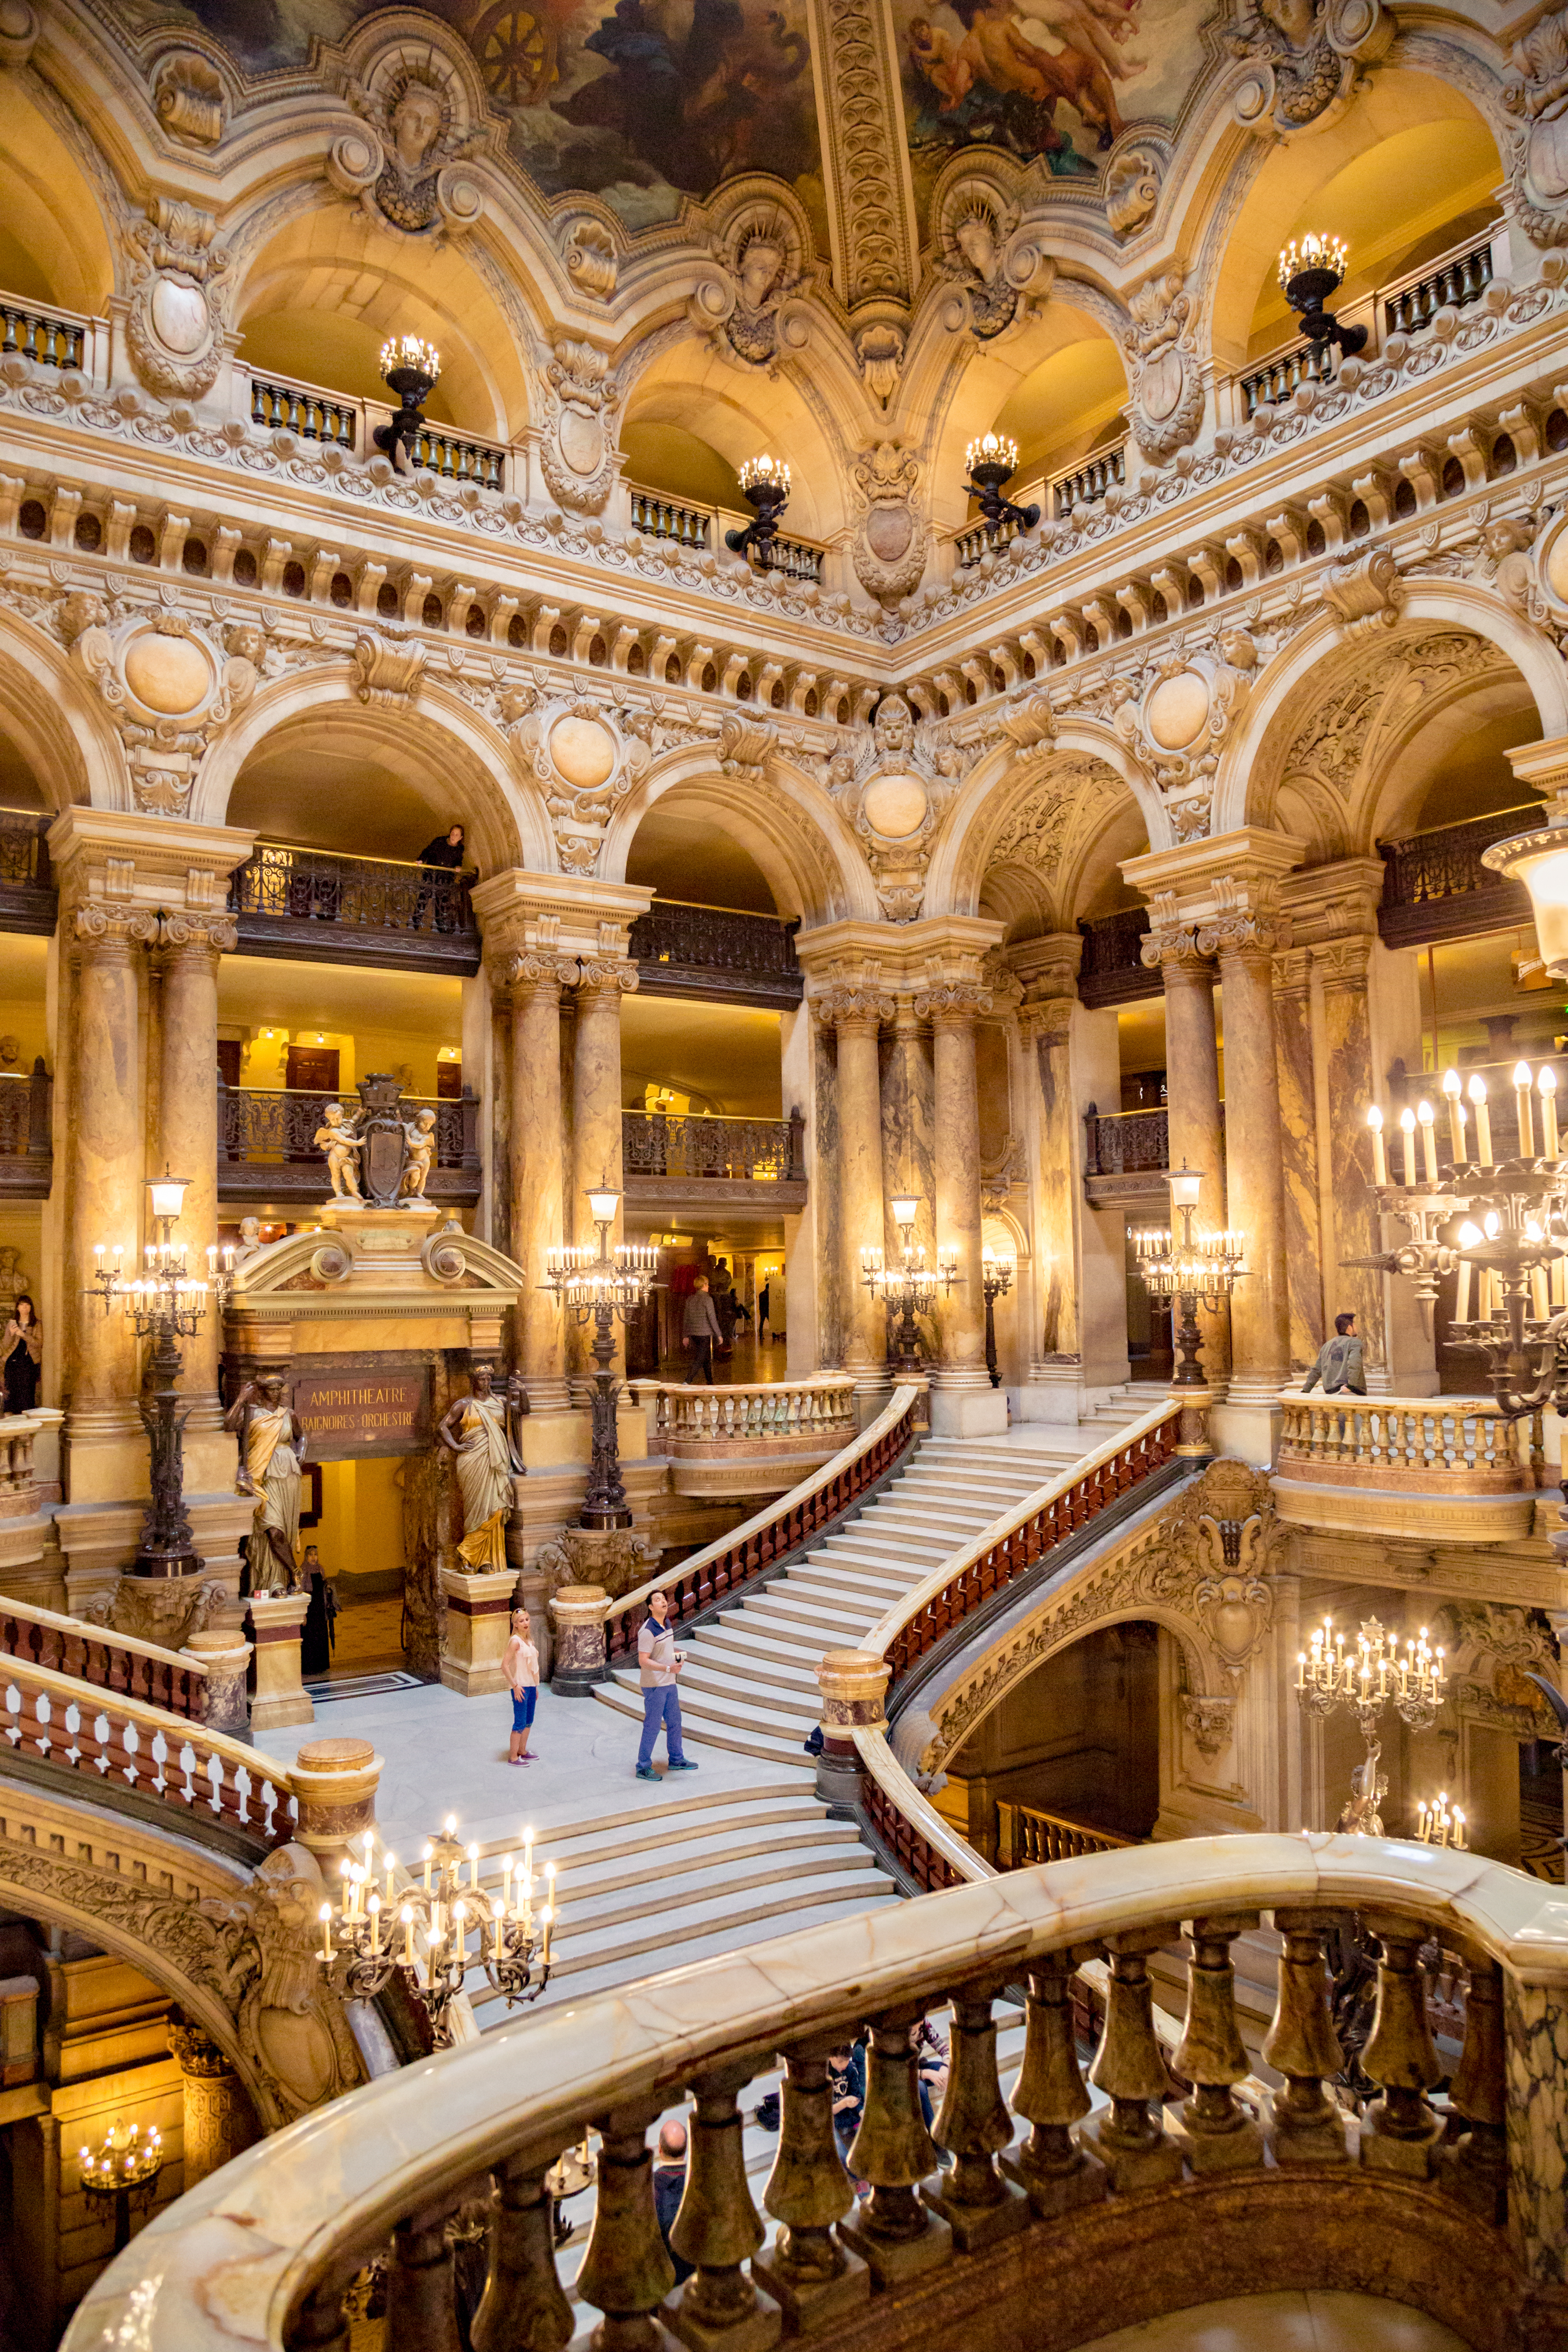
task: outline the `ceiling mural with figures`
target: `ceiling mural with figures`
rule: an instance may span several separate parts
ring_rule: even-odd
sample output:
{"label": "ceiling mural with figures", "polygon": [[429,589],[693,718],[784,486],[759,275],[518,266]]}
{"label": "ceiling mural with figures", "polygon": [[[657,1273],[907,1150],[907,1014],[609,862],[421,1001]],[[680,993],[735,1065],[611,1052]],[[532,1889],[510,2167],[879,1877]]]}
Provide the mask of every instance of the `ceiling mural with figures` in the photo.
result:
{"label": "ceiling mural with figures", "polygon": [[[791,184],[826,242],[816,96],[804,0],[438,0],[428,11],[468,45],[490,100],[506,119],[510,154],[548,196],[579,189],[599,194],[632,230],[675,216],[681,196],[705,198],[738,173],[765,171]],[[190,7],[154,8],[118,0],[117,13],[138,31],[155,22],[195,24],[222,43],[252,77],[307,65],[314,40],[336,43],[388,9],[357,0],[193,0]]]}
{"label": "ceiling mural with figures", "polygon": [[1100,156],[1134,124],[1171,125],[1208,58],[1199,30],[1215,14],[1215,0],[894,0],[910,148],[921,214],[934,176],[957,150],[973,144],[1042,166],[1056,178],[1092,180],[1099,175]]}

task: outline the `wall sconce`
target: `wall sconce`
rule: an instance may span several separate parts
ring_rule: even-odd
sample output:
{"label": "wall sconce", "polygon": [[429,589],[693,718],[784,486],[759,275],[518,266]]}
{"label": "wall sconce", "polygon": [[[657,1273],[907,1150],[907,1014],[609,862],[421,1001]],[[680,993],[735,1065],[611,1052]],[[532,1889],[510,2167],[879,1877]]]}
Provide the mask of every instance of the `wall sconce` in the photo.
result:
{"label": "wall sconce", "polygon": [[787,463],[763,455],[746,460],[738,472],[741,489],[755,510],[753,521],[742,530],[725,533],[725,545],[738,555],[753,552],[765,568],[772,545],[777,536],[779,519],[791,493],[791,474]]}
{"label": "wall sconce", "polygon": [[1359,353],[1367,342],[1368,330],[1363,326],[1343,329],[1323,306],[1344,281],[1348,266],[1348,248],[1343,240],[1312,233],[1287,246],[1279,256],[1279,278],[1289,304],[1299,315],[1301,332],[1316,348],[1336,343],[1344,358]]}
{"label": "wall sconce", "polygon": [[1021,508],[1002,497],[1003,487],[1018,467],[1018,445],[1007,436],[989,432],[968,444],[965,461],[970,478],[967,488],[978,502],[988,536],[994,537],[1003,521],[1010,521],[1022,530],[1033,530],[1040,520],[1041,510],[1037,503]]}
{"label": "wall sconce", "polygon": [[[386,425],[377,427],[373,436],[374,445],[390,457],[397,470],[411,471],[416,442],[426,425],[422,405],[440,376],[440,355],[433,346],[413,335],[391,339],[381,348],[380,363],[384,382],[398,394],[400,406]],[[400,447],[406,455],[400,462]]]}

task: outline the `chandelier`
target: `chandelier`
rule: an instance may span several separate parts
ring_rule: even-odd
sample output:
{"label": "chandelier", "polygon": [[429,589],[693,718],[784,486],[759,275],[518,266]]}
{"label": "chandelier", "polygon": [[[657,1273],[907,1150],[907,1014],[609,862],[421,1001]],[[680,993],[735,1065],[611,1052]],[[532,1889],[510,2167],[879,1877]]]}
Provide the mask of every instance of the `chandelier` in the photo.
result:
{"label": "chandelier", "polygon": [[123,2251],[130,2240],[132,2202],[148,2203],[166,2157],[157,2127],[142,2127],[116,2119],[96,2149],[82,2145],[78,2153],[79,2184],[90,2209],[113,2218],[115,2252]]}
{"label": "chandelier", "polygon": [[[458,1840],[456,1817],[447,1817],[443,1834],[426,1844],[421,1857],[423,1882],[399,1884],[396,1856],[384,1849],[377,1863],[374,1832],[363,1833],[363,1860],[350,1853],[340,1865],[342,1891],[337,1904],[323,1903],[319,1913],[322,1941],[318,1957],[349,1999],[374,1999],[397,1974],[429,2019],[437,2047],[450,2046],[450,2009],[471,1971],[479,1970],[510,2007],[537,2000],[550,1979],[552,1937],[557,1916],[553,1862],[544,1865],[544,1901],[535,1915],[531,1830],[524,1829],[522,1853],[503,1858],[501,1894],[484,1895],[479,1885],[479,1847]],[[416,1928],[426,1942],[423,1968],[414,1944]]]}
{"label": "chandelier", "polygon": [[742,529],[725,532],[725,545],[733,552],[744,555],[753,551],[764,567],[778,531],[779,519],[791,493],[791,472],[787,463],[764,454],[744,461],[737,476],[742,493],[753,509],[753,520]]}
{"label": "chandelier", "polygon": [[1336,343],[1344,358],[1360,352],[1368,340],[1366,326],[1345,328],[1324,307],[1344,280],[1348,268],[1349,249],[1342,238],[1310,232],[1282,249],[1279,257],[1279,278],[1288,303],[1298,313],[1301,333],[1317,349]]}
{"label": "chandelier", "polygon": [[1387,1784],[1378,1772],[1382,1747],[1376,1726],[1388,1704],[1413,1730],[1426,1729],[1435,1719],[1445,1691],[1444,1649],[1430,1645],[1426,1626],[1401,1649],[1398,1636],[1389,1633],[1375,1618],[1363,1622],[1354,1648],[1347,1654],[1345,1637],[1328,1617],[1311,1634],[1310,1652],[1299,1653],[1297,1691],[1300,1705],[1307,1715],[1322,1720],[1341,1707],[1355,1714],[1367,1749],[1363,1763],[1352,1774],[1352,1797],[1335,1827],[1377,1836],[1384,1833],[1377,1809]]}
{"label": "chandelier", "polygon": [[398,396],[400,405],[385,425],[374,428],[373,441],[400,470],[411,470],[418,439],[426,425],[423,405],[442,372],[439,352],[433,345],[412,334],[388,339],[380,352],[380,367],[384,381]]}
{"label": "chandelier", "polygon": [[1023,530],[1032,530],[1039,523],[1041,511],[1039,505],[1017,506],[1003,497],[1003,488],[1017,468],[1019,454],[1016,443],[1009,437],[989,431],[969,443],[965,456],[969,492],[976,499],[988,537],[994,538],[1005,520]]}
{"label": "chandelier", "polygon": [[932,1311],[940,1290],[947,1294],[960,1278],[956,1247],[939,1246],[935,1266],[928,1265],[924,1246],[914,1244],[913,1231],[919,1202],[910,1196],[894,1196],[889,1204],[900,1238],[898,1262],[889,1267],[880,1248],[865,1246],[861,1251],[862,1284],[899,1318],[895,1369],[909,1371],[919,1370],[921,1360],[916,1317]]}
{"label": "chandelier", "polygon": [[1200,1304],[1212,1313],[1226,1304],[1246,1273],[1244,1236],[1234,1229],[1194,1237],[1191,1229],[1203,1176],[1184,1166],[1168,1175],[1172,1203],[1182,1220],[1179,1242],[1169,1228],[1135,1231],[1131,1237],[1138,1270],[1151,1296],[1173,1299],[1181,1311],[1173,1313],[1173,1336],[1178,1357],[1173,1378],[1173,1387],[1206,1387],[1206,1377],[1197,1360],[1203,1340],[1196,1318]]}

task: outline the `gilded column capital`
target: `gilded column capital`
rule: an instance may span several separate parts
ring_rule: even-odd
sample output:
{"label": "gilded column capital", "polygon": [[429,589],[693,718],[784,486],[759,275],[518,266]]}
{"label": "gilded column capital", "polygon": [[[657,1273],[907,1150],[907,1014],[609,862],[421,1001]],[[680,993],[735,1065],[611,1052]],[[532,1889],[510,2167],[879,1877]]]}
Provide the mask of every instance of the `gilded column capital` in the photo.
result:
{"label": "gilded column capital", "polygon": [[921,991],[914,998],[914,1010],[920,1017],[930,1020],[934,1026],[967,1026],[993,1009],[993,992],[978,982],[967,979],[948,979]]}
{"label": "gilded column capital", "polygon": [[577,963],[575,983],[579,995],[629,993],[639,988],[640,976],[637,965],[626,957],[595,956],[583,959]]}
{"label": "gilded column capital", "polygon": [[1213,951],[1201,946],[1195,926],[1177,921],[1169,921],[1152,928],[1140,948],[1141,963],[1147,969],[1159,968],[1164,976],[1189,977],[1207,972]]}
{"label": "gilded column capital", "polygon": [[[818,1021],[840,1032],[868,1028],[874,1032],[896,1018],[899,1003],[891,993],[884,992],[874,980],[867,979],[857,984],[833,983],[813,996],[812,1003]],[[917,1018],[924,1018],[918,997],[911,1003]]]}
{"label": "gilded column capital", "polygon": [[214,957],[234,952],[237,945],[237,921],[232,917],[221,914],[190,914],[182,911],[162,915],[158,919],[158,944],[166,951]]}
{"label": "gilded column capital", "polygon": [[133,946],[152,944],[158,937],[159,919],[155,913],[126,904],[119,904],[89,898],[78,903],[72,913],[72,938],[82,953],[96,961],[128,958]]}

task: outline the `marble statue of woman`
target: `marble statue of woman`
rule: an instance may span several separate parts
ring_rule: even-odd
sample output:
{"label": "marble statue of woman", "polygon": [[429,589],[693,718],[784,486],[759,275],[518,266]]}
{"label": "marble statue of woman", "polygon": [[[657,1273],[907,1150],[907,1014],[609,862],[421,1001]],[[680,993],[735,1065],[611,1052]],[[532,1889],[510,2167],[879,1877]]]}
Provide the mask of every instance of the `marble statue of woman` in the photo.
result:
{"label": "marble statue of woman", "polygon": [[492,1367],[480,1361],[472,1367],[470,1395],[456,1400],[437,1427],[437,1439],[453,1454],[462,1500],[465,1533],[457,1549],[468,1570],[476,1572],[506,1567],[505,1528],[513,1506],[512,1478],[524,1468],[515,1448],[510,1420],[514,1397],[494,1395]]}
{"label": "marble statue of woman", "polygon": [[284,1398],[281,1376],[268,1373],[256,1382],[247,1382],[225,1417],[225,1428],[240,1435],[240,1457],[237,1491],[252,1494],[258,1501],[249,1551],[250,1586],[253,1594],[295,1590],[300,1506],[301,1469],[307,1441],[300,1423]]}

